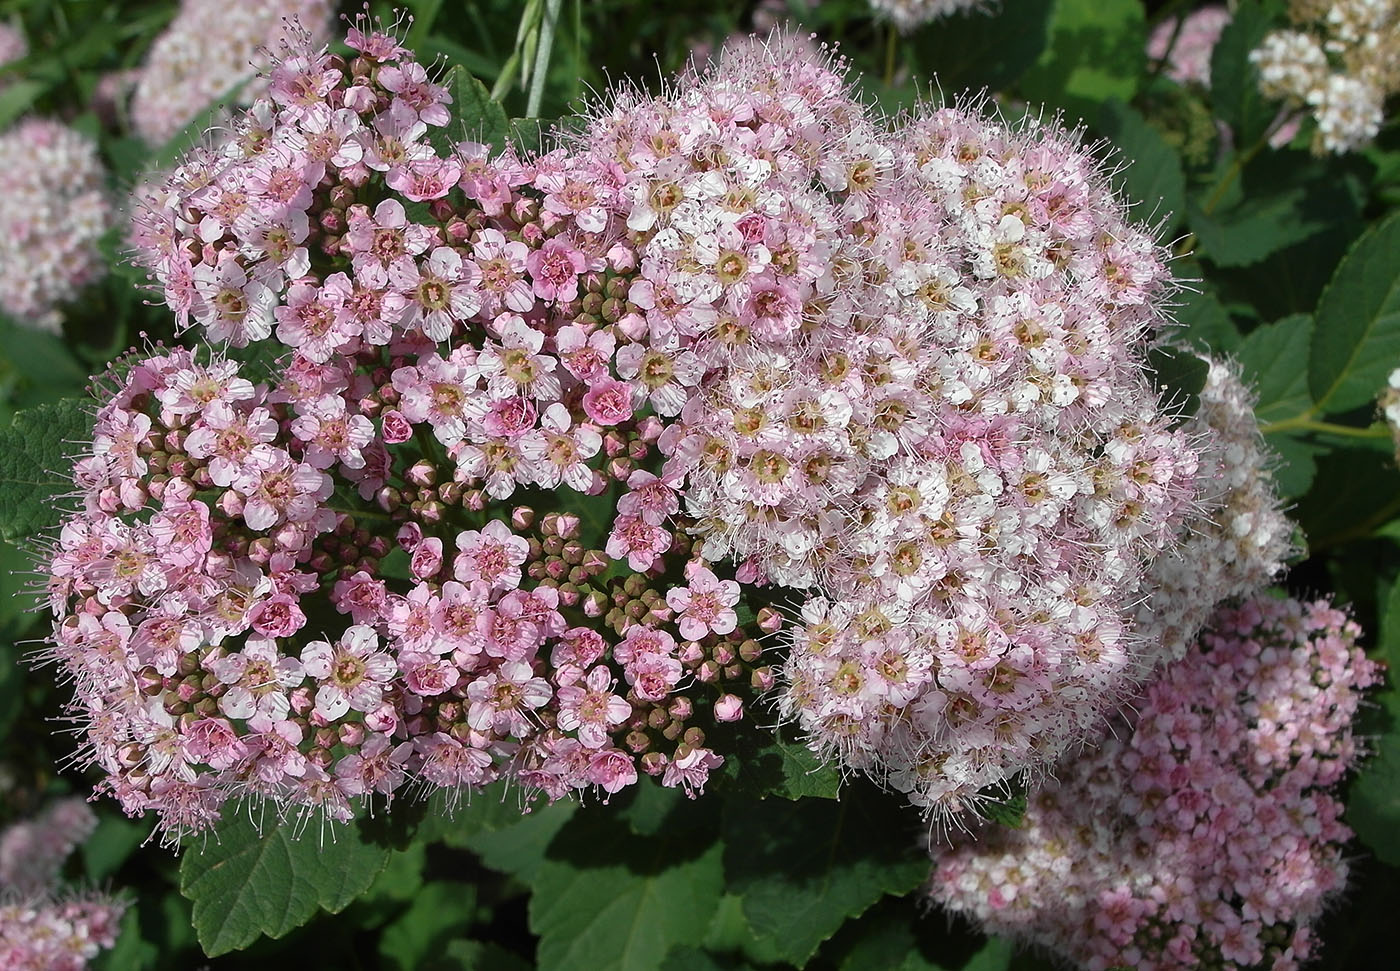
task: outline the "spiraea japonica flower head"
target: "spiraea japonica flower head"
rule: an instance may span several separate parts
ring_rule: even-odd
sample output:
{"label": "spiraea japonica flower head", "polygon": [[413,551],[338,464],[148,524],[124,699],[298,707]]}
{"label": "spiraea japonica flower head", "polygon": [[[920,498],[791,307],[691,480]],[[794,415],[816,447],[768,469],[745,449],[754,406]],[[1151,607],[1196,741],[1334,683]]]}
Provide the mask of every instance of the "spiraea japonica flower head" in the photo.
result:
{"label": "spiraea japonica flower head", "polygon": [[1264,96],[1283,100],[1290,108],[1311,114],[1317,126],[1312,145],[1316,152],[1346,153],[1362,149],[1377,136],[1384,118],[1384,102],[1400,88],[1400,4],[1393,0],[1340,0],[1332,3],[1296,2],[1288,5],[1292,29],[1271,31],[1249,58],[1259,69],[1260,89]]}
{"label": "spiraea japonica flower head", "polygon": [[0,186],[7,200],[0,223],[0,309],[22,325],[55,331],[62,322],[62,305],[78,297],[82,289],[106,273],[98,242],[113,216],[104,171],[93,140],[56,120],[29,117],[0,135]]}
{"label": "spiraea japonica flower head", "polygon": [[103,893],[69,891],[60,888],[60,871],[67,857],[94,832],[98,819],[81,799],[68,798],[52,802],[36,817],[11,824],[0,833],[0,947],[6,966],[22,971],[45,971],[51,969],[82,971],[102,951],[114,946],[126,903]]}
{"label": "spiraea japonica flower head", "polygon": [[1328,603],[1261,598],[1217,612],[1199,641],[1134,702],[1132,715],[1098,750],[1062,765],[1059,779],[1031,796],[1020,828],[997,827],[947,846],[935,844],[928,893],[941,905],[971,918],[988,931],[1047,949],[1058,957],[1086,968],[1298,968],[1317,952],[1313,926],[1347,879],[1346,841],[1350,838],[1335,791],[1359,756],[1352,726],[1365,689],[1380,680],[1379,668],[1356,647],[1357,626]]}
{"label": "spiraea japonica flower head", "polygon": [[[93,448],[76,470],[86,510],[66,525],[50,564],[59,656],[74,673],[94,755],[129,812],[156,810],[173,827],[205,825],[226,799],[251,792],[344,817],[354,801],[417,780],[458,790],[505,779],[555,798],[589,789],[610,796],[646,773],[695,793],[722,762],[701,724],[735,722],[768,690],[816,751],[896,786],[928,809],[950,813],[1084,740],[1163,652],[1133,627],[1148,561],[1177,541],[1199,495],[1201,434],[1177,427],[1143,363],[1171,284],[1159,247],[1129,220],[1096,155],[1053,123],[1011,127],[968,106],[927,109],[893,130],[852,94],[844,62],[792,37],[736,45],[658,94],[613,91],[536,155],[452,139],[449,89],[390,36],[363,26],[344,59],[300,41],[220,147],[189,154],[136,218],[135,246],[179,322],[218,342],[271,347],[279,363],[262,372],[175,350],[138,363],[104,397]],[[779,671],[758,639],[781,631],[788,590],[806,599]]]}
{"label": "spiraea japonica flower head", "polygon": [[992,5],[980,0],[870,0],[870,6],[877,16],[889,21],[902,32],[910,32],[924,25],[956,14],[969,15],[983,9],[991,9]]}
{"label": "spiraea japonica flower head", "polygon": [[240,0],[235,4],[214,0],[181,0],[179,11],[164,32],[155,40],[136,78],[131,105],[131,121],[145,142],[161,147],[212,104],[233,95],[239,103],[247,104],[264,91],[267,83],[256,74],[269,66],[269,52],[275,53],[288,38],[303,29],[311,31],[317,45],[329,38],[333,7],[327,0]]}

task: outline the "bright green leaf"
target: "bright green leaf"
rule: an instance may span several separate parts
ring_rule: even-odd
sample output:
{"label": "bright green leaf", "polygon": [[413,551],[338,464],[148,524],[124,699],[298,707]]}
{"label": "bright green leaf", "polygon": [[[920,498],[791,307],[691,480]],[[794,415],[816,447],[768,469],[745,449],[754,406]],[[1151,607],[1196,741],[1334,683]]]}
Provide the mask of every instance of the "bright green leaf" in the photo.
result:
{"label": "bright green leaf", "polygon": [[1297,416],[1311,408],[1312,403],[1307,380],[1310,350],[1313,332],[1313,319],[1309,314],[1295,314],[1254,330],[1244,339],[1237,352],[1244,376],[1258,396],[1255,414],[1261,424],[1280,421]]}
{"label": "bright green leaf", "polygon": [[17,414],[8,427],[0,428],[0,537],[12,540],[29,537],[56,525],[60,517],[57,497],[72,489],[70,456],[79,443],[91,439],[92,422],[85,400],[65,399],[56,403],[40,405]]}
{"label": "bright green leaf", "polygon": [[1057,0],[1051,22],[1049,47],[1022,78],[1020,88],[1028,101],[1039,101],[1090,117],[1096,117],[1100,103],[1111,97],[1130,102],[1145,64],[1146,29],[1142,5],[1136,0]]}
{"label": "bright green leaf", "polygon": [[17,80],[9,79],[0,86],[0,128],[7,128],[13,121],[26,112],[47,89],[48,85],[36,81],[24,79]]}
{"label": "bright green leaf", "polygon": [[640,839],[622,834],[623,840],[601,848],[607,840],[600,825],[589,828],[586,850],[590,853],[590,863],[549,859],[541,865],[533,882],[535,890],[530,902],[530,926],[540,937],[536,960],[543,971],[586,967],[593,971],[653,971],[676,945],[700,944],[721,897],[724,879],[721,844],[712,843],[697,855],[685,856],[695,848],[678,839]]}
{"label": "bright green leaf", "polygon": [[278,938],[311,919],[319,910],[337,913],[368,889],[390,858],[387,848],[363,842],[355,826],[338,827],[322,843],[315,825],[294,836],[292,824],[266,821],[260,834],[246,814],[237,813],[223,819],[210,834],[186,847],[180,869],[180,892],[193,903],[193,924],[205,953],[211,957],[247,946],[260,936]]}
{"label": "bright green leaf", "polygon": [[1344,257],[1318,303],[1309,368],[1309,386],[1319,409],[1324,413],[1347,411],[1374,401],[1400,357],[1400,243],[1400,212],[1368,230]]}

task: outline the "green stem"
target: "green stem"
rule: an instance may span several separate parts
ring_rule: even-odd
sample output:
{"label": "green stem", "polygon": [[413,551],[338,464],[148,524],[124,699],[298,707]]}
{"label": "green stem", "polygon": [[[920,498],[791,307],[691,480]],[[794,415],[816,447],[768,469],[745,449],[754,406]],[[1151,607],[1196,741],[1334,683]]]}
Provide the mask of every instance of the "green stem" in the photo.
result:
{"label": "green stem", "polygon": [[547,71],[554,42],[554,34],[563,0],[544,0],[545,8],[543,18],[539,26],[531,84],[527,103],[526,116],[532,118],[539,117],[546,79]]}
{"label": "green stem", "polygon": [[1388,437],[1391,433],[1387,425],[1377,424],[1363,428],[1310,419],[1311,412],[1306,412],[1297,416],[1277,422],[1269,423],[1260,426],[1260,431],[1265,434],[1294,430],[1314,432],[1347,437],[1371,439]]}
{"label": "green stem", "polygon": [[898,45],[898,32],[893,24],[890,24],[887,38],[884,77],[884,83],[887,88],[893,85],[896,66],[896,57]]}
{"label": "green stem", "polygon": [[503,66],[491,91],[492,100],[501,101],[510,92],[520,71],[527,40],[532,37],[539,18],[540,0],[528,0],[523,9],[512,53]]}
{"label": "green stem", "polygon": [[1366,539],[1376,530],[1400,514],[1400,497],[1382,507],[1361,523],[1351,528],[1309,544],[1308,554],[1314,555],[1323,550],[1341,545],[1355,539]]}

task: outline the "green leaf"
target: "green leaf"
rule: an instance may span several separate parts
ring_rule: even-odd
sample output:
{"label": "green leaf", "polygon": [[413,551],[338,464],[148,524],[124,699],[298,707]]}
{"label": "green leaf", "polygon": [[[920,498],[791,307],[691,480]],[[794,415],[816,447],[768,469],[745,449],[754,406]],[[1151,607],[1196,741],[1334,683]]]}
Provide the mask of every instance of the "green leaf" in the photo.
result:
{"label": "green leaf", "polygon": [[0,428],[0,538],[12,540],[33,536],[58,523],[62,512],[57,506],[57,497],[72,490],[70,453],[78,443],[91,440],[92,421],[85,400],[64,399],[56,403],[40,405],[16,414],[8,427]]}
{"label": "green leaf", "polygon": [[842,781],[839,769],[830,762],[821,760],[802,743],[785,739],[777,733],[746,732],[736,736],[735,743],[738,764],[737,781],[741,789],[760,798],[772,794],[792,800],[808,797],[835,799],[839,796]]}
{"label": "green leaf", "polygon": [[[1174,317],[1182,329],[1179,333],[1179,342],[1202,351],[1213,350],[1220,352],[1234,350],[1242,340],[1239,331],[1215,292],[1202,281],[1197,281],[1190,284],[1194,289],[1181,291],[1179,298],[1181,302],[1174,310]],[[1199,264],[1189,268],[1199,274]]]}
{"label": "green leaf", "polygon": [[321,842],[316,825],[296,836],[290,823],[266,823],[260,834],[246,814],[238,813],[221,820],[204,842],[186,846],[180,868],[180,892],[193,903],[193,925],[205,953],[211,957],[245,947],[262,935],[277,939],[311,919],[320,910],[337,913],[370,887],[388,861],[390,850],[362,841],[357,826],[338,827]]}
{"label": "green leaf", "polygon": [[34,103],[49,87],[46,83],[25,79],[6,79],[0,89],[0,129],[7,128],[16,119],[29,110]]}
{"label": "green leaf", "polygon": [[1143,220],[1163,219],[1159,233],[1167,238],[1181,221],[1186,206],[1185,181],[1180,158],[1159,132],[1135,110],[1114,98],[1103,105],[1099,118],[1099,127],[1121,153],[1121,158],[1127,164],[1114,175],[1115,186],[1134,203],[1136,217]]}
{"label": "green leaf", "polygon": [[1280,497],[1286,499],[1296,499],[1307,494],[1317,474],[1317,457],[1329,452],[1329,447],[1309,439],[1287,433],[1276,433],[1265,436],[1266,443],[1279,459],[1279,464],[1272,473],[1276,489]]}
{"label": "green leaf", "polygon": [[1002,799],[994,800],[976,807],[977,813],[992,823],[1010,828],[1017,829],[1022,828],[1028,800],[1024,791]]}
{"label": "green leaf", "polygon": [[1115,97],[1125,102],[1132,100],[1145,64],[1146,29],[1142,5],[1135,0],[1057,0],[1051,22],[1049,46],[1033,67],[1022,77],[1020,88],[1028,101],[1042,101],[1094,119],[1100,104]]}
{"label": "green leaf", "polygon": [[1273,25],[1271,17],[1257,0],[1245,0],[1236,7],[1230,23],[1226,26],[1212,52],[1210,80],[1211,98],[1216,115],[1232,128],[1237,146],[1248,147],[1261,137],[1276,114],[1277,108],[1259,93],[1257,68],[1249,60],[1250,53],[1257,48]]}
{"label": "green leaf", "polygon": [[695,947],[685,946],[676,948],[669,952],[661,967],[661,971],[746,971],[752,966],[729,956],[717,955]]}
{"label": "green leaf", "polygon": [[444,84],[454,100],[449,107],[452,117],[447,126],[437,134],[452,143],[462,139],[484,143],[496,150],[504,148],[512,133],[510,122],[501,104],[491,98],[486,86],[465,68],[459,65],[453,68]]}
{"label": "green leaf", "polygon": [[82,844],[81,850],[86,878],[93,883],[99,883],[110,878],[150,835],[152,827],[148,824],[141,824],[116,815],[102,815],[93,834]]}
{"label": "green leaf", "polygon": [[1387,663],[1389,685],[1377,695],[1388,723],[1385,733],[1373,744],[1372,754],[1362,764],[1361,770],[1349,791],[1345,819],[1360,839],[1382,861],[1393,866],[1400,866],[1400,581],[1392,586],[1383,611],[1379,638],[1375,656]]}
{"label": "green leaf", "polygon": [[544,852],[578,807],[572,801],[561,801],[523,814],[514,791],[503,796],[489,789],[476,795],[470,806],[461,807],[443,829],[441,838],[449,846],[476,852],[487,867],[516,876],[526,882],[533,882],[544,860]]}
{"label": "green leaf", "polygon": [[1191,352],[1177,348],[1155,347],[1148,352],[1148,364],[1154,375],[1154,382],[1165,404],[1177,408],[1177,414],[1183,419],[1195,414],[1199,407],[1199,394],[1205,383],[1209,367],[1205,360]]}
{"label": "green leaf", "polygon": [[1297,416],[1311,408],[1312,399],[1308,389],[1308,375],[1310,348],[1313,334],[1313,318],[1306,314],[1296,314],[1255,329],[1242,342],[1237,352],[1244,376],[1259,396],[1254,413],[1261,424],[1280,421]]}
{"label": "green leaf", "polygon": [[1005,0],[992,11],[977,9],[943,17],[928,27],[913,34],[909,42],[913,53],[915,74],[925,77],[935,76],[940,87],[950,93],[965,90],[1001,90],[1015,81],[1033,64],[1046,48],[1053,0]]}
{"label": "green leaf", "polygon": [[422,971],[434,965],[432,958],[439,955],[448,943],[469,928],[474,919],[477,889],[471,884],[453,881],[432,881],[422,888],[406,911],[396,920],[384,928],[379,940],[379,950],[389,966],[405,971]]}
{"label": "green leaf", "polygon": [[721,844],[704,840],[704,832],[688,829],[685,837],[636,838],[595,814],[593,819],[579,818],[561,834],[560,841],[574,856],[569,859],[545,859],[532,882],[535,889],[529,904],[530,927],[540,936],[536,959],[543,970],[587,967],[593,971],[652,971],[674,946],[701,943],[720,899],[724,881]]}
{"label": "green leaf", "polygon": [[1324,414],[1345,411],[1373,402],[1400,358],[1400,251],[1400,212],[1366,231],[1345,256],[1322,295],[1317,308],[1308,375],[1310,389],[1318,407]]}
{"label": "green leaf", "polygon": [[849,918],[860,914],[887,894],[903,895],[917,888],[928,875],[929,860],[918,844],[919,816],[885,795],[855,786],[848,788],[840,801],[729,800],[724,807],[726,888],[743,896],[743,912],[755,936],[782,959],[801,966]]}
{"label": "green leaf", "polygon": [[1364,190],[1350,167],[1330,161],[1320,162],[1297,150],[1264,153],[1248,165],[1235,183],[1241,191],[1237,198],[1229,193],[1216,200],[1214,188],[1189,201],[1190,226],[1197,236],[1201,252],[1217,267],[1233,268],[1254,265],[1287,248],[1314,239],[1355,220]]}
{"label": "green leaf", "polygon": [[112,950],[100,955],[94,965],[106,971],[142,971],[156,966],[160,955],[160,949],[154,942],[148,941],[143,937],[139,923],[139,908],[132,905],[123,916],[115,945]]}

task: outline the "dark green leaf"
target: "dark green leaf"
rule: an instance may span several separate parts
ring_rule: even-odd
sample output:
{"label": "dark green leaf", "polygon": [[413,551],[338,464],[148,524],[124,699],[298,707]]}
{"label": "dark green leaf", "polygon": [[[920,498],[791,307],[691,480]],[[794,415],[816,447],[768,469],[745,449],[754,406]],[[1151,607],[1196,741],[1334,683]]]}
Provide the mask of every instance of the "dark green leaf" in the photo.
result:
{"label": "dark green leaf", "polygon": [[772,794],[788,799],[811,797],[834,799],[839,795],[842,781],[839,769],[829,761],[823,762],[802,743],[785,739],[778,733],[746,732],[735,738],[738,760],[737,781],[744,791],[761,797]]}
{"label": "dark green leaf", "polygon": [[1154,382],[1164,402],[1175,409],[1181,419],[1195,414],[1199,407],[1199,394],[1204,386],[1208,371],[1208,363],[1194,353],[1177,348],[1157,347],[1148,352],[1148,365],[1154,373]]}
{"label": "dark green leaf", "polygon": [[92,423],[86,400],[64,399],[56,403],[40,405],[17,414],[8,427],[0,428],[0,537],[12,540],[33,536],[56,525],[61,515],[57,497],[72,490],[70,455],[79,443],[91,440]]}
{"label": "dark green leaf", "polygon": [[1179,341],[1186,346],[1205,351],[1213,349],[1218,352],[1229,351],[1237,348],[1242,339],[1233,321],[1214,291],[1203,282],[1199,280],[1190,284],[1192,290],[1182,290],[1179,295],[1180,304],[1174,308],[1174,317],[1182,329],[1179,333]]}
{"label": "dark green leaf", "polygon": [[1162,220],[1160,233],[1167,238],[1182,219],[1185,207],[1185,182],[1180,157],[1159,133],[1136,110],[1113,98],[1102,106],[1098,126],[1119,151],[1125,165],[1114,176],[1115,185],[1133,202],[1136,218],[1149,223]]}
{"label": "dark green leaf", "polygon": [[1314,160],[1301,151],[1267,152],[1249,165],[1236,181],[1243,191],[1236,199],[1228,195],[1217,197],[1215,188],[1189,202],[1190,224],[1197,236],[1202,254],[1218,267],[1232,268],[1253,265],[1284,249],[1311,240],[1356,219],[1363,193],[1358,177],[1347,165]]}
{"label": "dark green leaf", "polygon": [[950,94],[964,90],[1001,90],[1019,78],[1037,59],[1046,48],[1051,11],[1054,6],[1052,0],[1005,0],[993,10],[977,9],[943,17],[910,37],[915,74],[923,78],[935,77],[941,88]]}
{"label": "dark green leaf", "polygon": [[1335,272],[1318,304],[1309,369],[1309,386],[1319,409],[1324,413],[1346,411],[1374,401],[1400,357],[1400,253],[1400,212],[1368,230],[1353,246]]}
{"label": "dark green leaf", "polygon": [[1261,137],[1276,114],[1277,106],[1265,100],[1259,92],[1257,68],[1249,61],[1249,54],[1256,49],[1273,25],[1271,17],[1257,0],[1245,0],[1235,8],[1231,22],[1226,26],[1212,52],[1211,61],[1211,97],[1217,117],[1230,126],[1238,146],[1248,147]]}
{"label": "dark green leaf", "polygon": [[180,892],[193,903],[193,924],[205,953],[211,957],[247,946],[260,936],[278,938],[311,919],[320,910],[339,912],[370,887],[389,859],[390,850],[362,841],[357,826],[344,826],[327,833],[324,844],[314,823],[295,836],[292,824],[267,821],[260,834],[245,813],[235,813],[221,821],[207,839],[199,838],[185,849],[180,868]]}
{"label": "dark green leaf", "polygon": [[915,889],[927,876],[930,862],[917,843],[921,824],[916,814],[892,799],[865,787],[849,786],[840,801],[729,800],[724,808],[726,886],[743,897],[743,911],[755,936],[784,960],[801,965],[849,918],[860,914],[887,894],[903,895]]}
{"label": "dark green leaf", "polygon": [[476,889],[473,885],[454,881],[432,881],[423,887],[410,906],[397,920],[386,926],[379,940],[379,949],[389,966],[404,971],[421,971],[433,965],[432,958],[440,955],[447,943],[469,928],[474,918]]}
{"label": "dark green leaf", "polygon": [[1347,800],[1346,819],[1363,843],[1383,861],[1393,866],[1400,866],[1400,582],[1393,586],[1383,612],[1379,641],[1375,656],[1389,665],[1388,686],[1378,694],[1388,724],[1352,786]]}
{"label": "dark green leaf", "polygon": [[507,792],[503,798],[499,793],[489,790],[476,795],[469,806],[460,807],[454,817],[443,829],[442,840],[454,848],[468,849],[478,854],[486,866],[532,883],[544,859],[546,849],[577,807],[573,802],[563,801],[522,814],[515,792]]}

